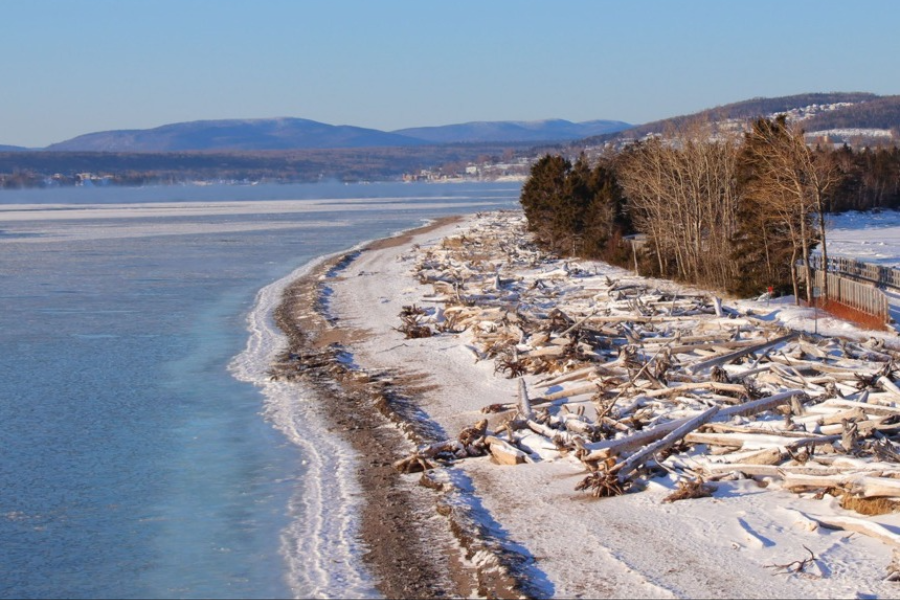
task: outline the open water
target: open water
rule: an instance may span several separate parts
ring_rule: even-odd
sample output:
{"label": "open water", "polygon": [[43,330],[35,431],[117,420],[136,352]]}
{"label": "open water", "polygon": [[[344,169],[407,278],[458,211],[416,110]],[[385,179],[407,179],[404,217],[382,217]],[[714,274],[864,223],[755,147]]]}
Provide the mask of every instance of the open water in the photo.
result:
{"label": "open water", "polygon": [[[375,593],[359,559],[354,532],[352,455],[320,427],[306,392],[266,382],[267,362],[280,342],[268,316],[285,284],[312,260],[446,215],[517,206],[519,184],[317,184],[295,185],[66,189],[0,192],[0,597],[140,598],[145,597],[285,597],[369,595]],[[326,456],[315,447],[333,442]]]}

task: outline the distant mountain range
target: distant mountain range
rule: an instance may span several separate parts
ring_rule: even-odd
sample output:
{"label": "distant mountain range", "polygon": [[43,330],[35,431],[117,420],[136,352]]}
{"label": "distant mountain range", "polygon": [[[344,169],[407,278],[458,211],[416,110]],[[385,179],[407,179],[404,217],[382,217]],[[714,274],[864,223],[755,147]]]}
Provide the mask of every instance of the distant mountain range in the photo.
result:
{"label": "distant mountain range", "polygon": [[[151,129],[106,131],[86,134],[36,150],[76,152],[170,152],[195,151],[265,151],[352,148],[405,147],[432,145],[478,143],[521,143],[562,142],[630,128],[630,124],[619,121],[601,120],[576,123],[565,120],[475,122],[432,127],[413,128],[390,132],[344,125],[337,126],[300,118],[208,120],[171,124]],[[29,149],[16,146],[0,146],[0,152],[24,151]]]}

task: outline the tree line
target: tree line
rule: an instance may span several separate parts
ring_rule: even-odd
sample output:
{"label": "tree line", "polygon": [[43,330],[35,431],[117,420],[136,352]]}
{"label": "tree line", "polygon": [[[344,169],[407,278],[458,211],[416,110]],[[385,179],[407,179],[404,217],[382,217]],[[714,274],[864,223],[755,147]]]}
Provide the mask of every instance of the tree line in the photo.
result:
{"label": "tree line", "polygon": [[583,154],[573,161],[562,156],[546,155],[535,163],[520,195],[529,228],[544,245],[563,255],[600,259],[629,268],[637,262],[642,274],[670,278],[711,287],[742,296],[756,295],[771,288],[811,300],[812,290],[801,288],[801,268],[809,265],[811,253],[825,238],[825,215],[830,212],[879,208],[900,208],[900,151],[896,148],[863,149],[810,147],[801,129],[782,116],[775,119],[756,118],[742,134],[717,131],[713,125],[696,123],[604,154],[592,164]]}

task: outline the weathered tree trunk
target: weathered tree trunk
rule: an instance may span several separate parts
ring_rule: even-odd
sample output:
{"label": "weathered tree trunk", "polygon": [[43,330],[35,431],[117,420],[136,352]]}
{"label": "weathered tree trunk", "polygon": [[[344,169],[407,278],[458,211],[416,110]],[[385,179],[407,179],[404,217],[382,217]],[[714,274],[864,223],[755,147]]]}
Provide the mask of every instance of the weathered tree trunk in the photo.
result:
{"label": "weathered tree trunk", "polygon": [[712,419],[720,410],[717,405],[686,421],[662,438],[630,456],[627,460],[614,467],[619,482],[623,482],[630,478],[632,472],[638,468],[657,453],[674,445],[684,437]]}
{"label": "weathered tree trunk", "polygon": [[799,306],[800,302],[800,294],[797,268],[796,266],[798,249],[795,243],[793,246],[791,258],[791,265],[790,270],[794,296],[795,300],[795,305]]}

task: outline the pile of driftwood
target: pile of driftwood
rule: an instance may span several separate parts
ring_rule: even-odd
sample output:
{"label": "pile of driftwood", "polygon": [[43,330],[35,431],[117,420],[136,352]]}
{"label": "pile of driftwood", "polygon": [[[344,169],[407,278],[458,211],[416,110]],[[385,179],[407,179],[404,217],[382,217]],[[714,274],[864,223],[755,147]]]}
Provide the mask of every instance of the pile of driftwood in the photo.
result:
{"label": "pile of driftwood", "polygon": [[490,455],[500,464],[522,464],[566,456],[588,472],[578,488],[598,497],[639,490],[649,473],[677,473],[682,483],[670,500],[708,495],[711,481],[748,476],[779,481],[786,490],[840,492],[850,506],[865,511],[871,498],[891,509],[900,491],[900,390],[895,383],[899,354],[873,339],[866,343],[798,334],[775,326],[756,315],[724,306],[718,298],[608,269],[605,275],[546,255],[529,242],[522,219],[512,214],[483,214],[465,234],[449,238],[436,247],[414,249],[416,277],[431,289],[418,306],[404,307],[400,329],[412,337],[463,333],[475,361],[492,360],[497,374],[519,379],[518,400],[506,403],[485,403],[486,417],[457,437],[422,449],[395,465],[405,473],[468,457]]}

